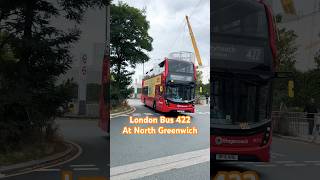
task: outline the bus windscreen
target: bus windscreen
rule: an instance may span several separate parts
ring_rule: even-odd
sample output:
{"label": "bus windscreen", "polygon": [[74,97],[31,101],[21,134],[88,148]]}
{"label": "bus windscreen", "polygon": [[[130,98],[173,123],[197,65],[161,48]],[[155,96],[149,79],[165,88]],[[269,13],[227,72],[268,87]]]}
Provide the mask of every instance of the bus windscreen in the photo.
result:
{"label": "bus windscreen", "polygon": [[240,123],[246,123],[250,124],[261,123],[269,118],[270,114],[268,114],[270,106],[270,100],[269,96],[271,92],[271,87],[270,82],[261,82],[257,83],[243,80],[227,78],[225,79],[214,80],[212,84],[213,86],[213,106],[211,112],[211,124],[226,125],[237,125]]}
{"label": "bus windscreen", "polygon": [[194,86],[190,85],[186,85],[174,84],[176,85],[171,85],[167,86],[166,93],[166,98],[169,100],[176,102],[186,102],[193,101],[194,99],[194,93],[195,89]]}

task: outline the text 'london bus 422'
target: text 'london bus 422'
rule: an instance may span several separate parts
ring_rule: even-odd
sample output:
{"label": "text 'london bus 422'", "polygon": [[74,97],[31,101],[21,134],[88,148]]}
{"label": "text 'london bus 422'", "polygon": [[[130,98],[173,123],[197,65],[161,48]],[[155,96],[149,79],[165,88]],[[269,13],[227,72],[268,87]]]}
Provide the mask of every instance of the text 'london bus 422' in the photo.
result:
{"label": "text 'london bus 422'", "polygon": [[275,34],[274,25],[270,9],[263,1],[243,0],[214,0],[211,9],[211,95],[212,98],[211,105],[210,127],[211,156],[214,161],[224,161],[228,160],[245,161],[269,161],[270,157],[271,132],[272,81],[275,77],[277,64],[276,59]]}
{"label": "text 'london bus 422'", "polygon": [[196,74],[195,66],[193,62],[184,60],[171,59],[165,58],[163,61],[145,73],[144,78],[142,82],[142,90],[141,101],[146,105],[153,108],[154,110],[162,112],[189,112],[193,113],[195,108],[194,106],[195,98]]}

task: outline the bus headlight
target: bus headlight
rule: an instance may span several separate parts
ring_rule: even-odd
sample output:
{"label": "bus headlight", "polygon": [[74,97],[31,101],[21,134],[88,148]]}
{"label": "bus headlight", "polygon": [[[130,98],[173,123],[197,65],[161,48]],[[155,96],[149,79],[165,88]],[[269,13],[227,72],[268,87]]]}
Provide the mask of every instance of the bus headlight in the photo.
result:
{"label": "bus headlight", "polygon": [[267,127],[265,132],[264,135],[263,140],[261,146],[262,146],[266,145],[269,141],[270,136],[271,132],[269,131],[271,131],[271,127]]}

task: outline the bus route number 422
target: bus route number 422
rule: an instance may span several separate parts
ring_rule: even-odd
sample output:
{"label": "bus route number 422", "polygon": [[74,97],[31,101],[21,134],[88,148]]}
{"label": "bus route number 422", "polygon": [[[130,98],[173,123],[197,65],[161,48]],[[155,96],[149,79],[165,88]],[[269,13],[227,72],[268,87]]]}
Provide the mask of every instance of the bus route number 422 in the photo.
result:
{"label": "bus route number 422", "polygon": [[214,176],[213,180],[259,180],[259,177],[256,172],[252,171],[247,171],[240,173],[242,172],[236,171],[229,171],[231,172],[223,171],[219,171],[215,177]]}
{"label": "bus route number 422", "polygon": [[178,116],[176,120],[176,123],[181,124],[191,124],[191,117],[189,116]]}

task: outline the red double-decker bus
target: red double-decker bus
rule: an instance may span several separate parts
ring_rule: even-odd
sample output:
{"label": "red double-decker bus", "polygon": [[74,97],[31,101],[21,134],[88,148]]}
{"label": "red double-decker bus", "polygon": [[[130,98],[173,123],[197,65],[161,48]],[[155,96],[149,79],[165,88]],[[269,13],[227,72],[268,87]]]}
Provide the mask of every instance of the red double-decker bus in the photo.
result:
{"label": "red double-decker bus", "polygon": [[154,110],[162,112],[194,112],[195,91],[196,83],[196,71],[194,63],[190,61],[165,58],[163,61],[148,71],[146,73],[142,81],[142,91],[141,100],[145,105],[153,108]]}
{"label": "red double-decker bus", "polygon": [[211,156],[213,161],[224,161],[228,160],[249,161],[262,161],[267,162],[270,158],[270,148],[272,133],[271,127],[272,81],[276,74],[275,70],[277,66],[275,42],[275,26],[270,9],[263,1],[249,0],[214,0],[211,4],[211,94],[211,107],[210,126]]}

